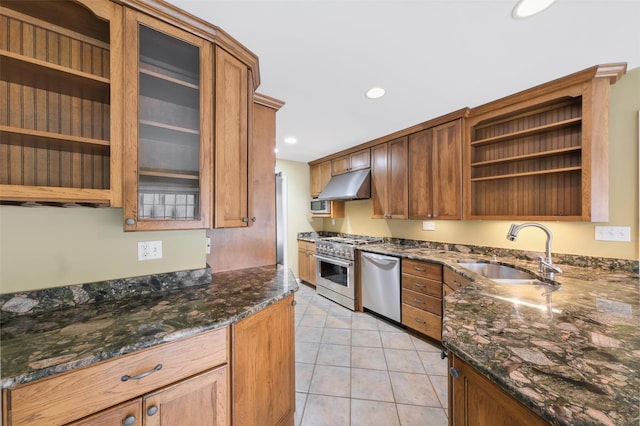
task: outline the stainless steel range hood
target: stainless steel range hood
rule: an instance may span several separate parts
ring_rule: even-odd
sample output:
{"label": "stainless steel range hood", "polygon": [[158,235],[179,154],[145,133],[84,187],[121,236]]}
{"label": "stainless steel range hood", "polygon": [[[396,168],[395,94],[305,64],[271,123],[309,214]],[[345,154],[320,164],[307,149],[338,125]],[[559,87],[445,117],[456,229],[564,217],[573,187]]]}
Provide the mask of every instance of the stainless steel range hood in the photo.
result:
{"label": "stainless steel range hood", "polygon": [[333,200],[343,200],[366,199],[370,198],[371,185],[370,168],[356,171],[343,174],[332,177],[320,194],[317,199],[330,201]]}

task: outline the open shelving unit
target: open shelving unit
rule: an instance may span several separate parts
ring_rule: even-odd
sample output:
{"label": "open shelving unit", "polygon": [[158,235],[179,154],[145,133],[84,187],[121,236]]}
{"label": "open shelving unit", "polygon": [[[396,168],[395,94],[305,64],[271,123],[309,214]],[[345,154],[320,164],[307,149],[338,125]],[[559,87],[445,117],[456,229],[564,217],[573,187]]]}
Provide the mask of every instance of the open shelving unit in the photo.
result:
{"label": "open shelving unit", "polygon": [[[37,1],[31,2],[3,1],[0,10],[0,26],[8,30],[0,41],[0,198],[2,202],[34,204],[39,203],[69,206],[75,203],[99,206],[120,204],[119,190],[112,191],[112,173],[119,173],[112,166],[110,47],[110,22],[98,16],[79,3],[70,1],[55,2]],[[107,7],[107,18],[114,18],[119,9]],[[61,15],[70,17],[55,25]]]}
{"label": "open shelving unit", "polygon": [[626,69],[626,64],[610,64],[591,68],[471,110],[467,124],[468,141],[465,147],[465,217],[472,219],[508,219],[594,221],[606,220],[608,213],[608,87],[623,75]]}

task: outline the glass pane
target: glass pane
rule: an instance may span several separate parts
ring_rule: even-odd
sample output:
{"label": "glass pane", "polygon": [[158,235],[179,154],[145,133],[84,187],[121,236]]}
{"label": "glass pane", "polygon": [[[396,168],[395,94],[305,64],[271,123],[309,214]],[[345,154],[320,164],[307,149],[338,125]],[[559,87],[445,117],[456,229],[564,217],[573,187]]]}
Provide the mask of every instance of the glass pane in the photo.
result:
{"label": "glass pane", "polygon": [[144,26],[140,26],[139,127],[139,218],[166,220],[168,219],[185,220],[199,219],[200,113],[200,60],[198,47]]}

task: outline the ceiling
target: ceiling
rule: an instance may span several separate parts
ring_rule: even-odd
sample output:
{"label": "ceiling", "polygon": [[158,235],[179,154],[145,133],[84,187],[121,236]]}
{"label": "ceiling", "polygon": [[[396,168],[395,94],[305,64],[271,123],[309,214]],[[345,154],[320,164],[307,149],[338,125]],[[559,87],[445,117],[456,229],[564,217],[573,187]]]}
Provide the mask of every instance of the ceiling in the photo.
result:
{"label": "ceiling", "polygon": [[[640,66],[640,0],[559,0],[540,15],[520,20],[511,19],[511,11],[517,0],[428,0],[398,1],[318,0],[261,1],[169,0],[173,4],[220,27],[260,57],[261,83],[257,91],[287,102],[277,115],[277,158],[305,162],[363,143],[467,106],[472,107],[600,63],[627,62],[630,70]],[[372,86],[383,86],[388,93],[382,99],[370,100],[363,93]],[[290,135],[299,141],[292,146],[283,141]]]}

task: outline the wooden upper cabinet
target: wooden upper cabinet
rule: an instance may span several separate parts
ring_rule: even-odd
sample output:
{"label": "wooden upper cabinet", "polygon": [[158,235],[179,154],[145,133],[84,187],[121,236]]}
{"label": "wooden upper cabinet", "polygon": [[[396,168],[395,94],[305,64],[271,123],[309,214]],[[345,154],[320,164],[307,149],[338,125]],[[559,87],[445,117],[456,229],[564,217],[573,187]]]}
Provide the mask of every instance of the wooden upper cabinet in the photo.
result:
{"label": "wooden upper cabinet", "polygon": [[462,129],[461,118],[414,134],[409,136],[409,218],[417,220],[434,219],[461,219],[462,213]]}
{"label": "wooden upper cabinet", "polygon": [[329,160],[321,163],[315,164],[310,166],[310,177],[311,197],[313,198],[317,197],[324,188],[331,178],[332,168],[332,162]]}
{"label": "wooden upper cabinet", "polygon": [[465,145],[465,217],[469,219],[502,219],[592,221],[603,222],[608,220],[608,134],[609,86],[617,81],[626,71],[626,64],[610,64],[596,66],[470,110],[466,133],[470,139]]}
{"label": "wooden upper cabinet", "polygon": [[223,49],[216,46],[215,51],[215,107],[214,198],[213,204],[214,220],[214,228],[247,227],[254,216],[250,210],[251,187],[247,184],[250,180],[249,156],[253,154],[249,152],[249,103],[254,91],[249,89],[249,75],[248,68],[245,64]]}
{"label": "wooden upper cabinet", "polygon": [[349,172],[371,167],[370,150],[369,148],[358,151],[331,160],[331,175],[333,176]]}
{"label": "wooden upper cabinet", "polygon": [[380,144],[371,148],[371,184],[372,218],[399,219],[408,219],[408,138],[405,136],[386,143]]}
{"label": "wooden upper cabinet", "polygon": [[211,44],[200,38],[144,14],[127,9],[125,13],[125,48],[127,52],[125,60],[126,83],[125,130],[125,204],[124,208],[125,230],[178,229],[204,228],[209,224],[207,215],[210,204],[210,177],[211,121],[206,118],[211,117],[212,61]]}
{"label": "wooden upper cabinet", "polygon": [[0,200],[26,203],[51,202],[66,205],[85,203],[98,206],[122,207],[122,163],[121,128],[123,83],[122,74],[122,7],[106,0],[85,1],[19,1],[3,0],[0,6],[0,106],[0,181]]}

